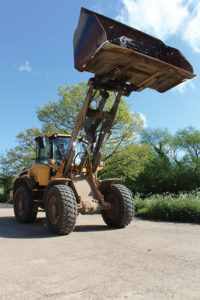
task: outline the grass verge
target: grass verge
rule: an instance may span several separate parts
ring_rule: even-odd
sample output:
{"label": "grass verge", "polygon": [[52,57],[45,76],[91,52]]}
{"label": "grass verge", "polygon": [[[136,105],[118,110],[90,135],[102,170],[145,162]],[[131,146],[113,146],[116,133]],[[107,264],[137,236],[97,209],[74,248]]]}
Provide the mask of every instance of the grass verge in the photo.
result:
{"label": "grass verge", "polygon": [[179,196],[167,195],[159,196],[155,195],[150,197],[143,200],[137,197],[136,196],[135,203],[135,216],[147,219],[161,220],[168,221],[174,221],[196,223],[200,223],[200,194],[198,191],[197,193],[185,194],[180,194]]}

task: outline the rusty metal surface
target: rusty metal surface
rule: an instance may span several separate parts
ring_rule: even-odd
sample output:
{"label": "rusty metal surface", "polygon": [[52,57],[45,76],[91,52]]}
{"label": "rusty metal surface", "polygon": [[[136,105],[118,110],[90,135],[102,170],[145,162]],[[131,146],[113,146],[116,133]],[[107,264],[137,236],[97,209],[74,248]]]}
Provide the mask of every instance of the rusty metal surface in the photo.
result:
{"label": "rusty metal surface", "polygon": [[147,87],[156,90],[160,92],[164,92],[182,82],[195,76],[193,73],[193,68],[183,55],[177,49],[167,46],[160,40],[137,30],[89,10],[82,8],[77,29],[74,35],[74,58],[75,68],[80,71],[85,71],[93,73],[98,76],[102,76],[104,79],[116,81],[124,83],[129,82],[135,86],[135,91],[140,91]]}

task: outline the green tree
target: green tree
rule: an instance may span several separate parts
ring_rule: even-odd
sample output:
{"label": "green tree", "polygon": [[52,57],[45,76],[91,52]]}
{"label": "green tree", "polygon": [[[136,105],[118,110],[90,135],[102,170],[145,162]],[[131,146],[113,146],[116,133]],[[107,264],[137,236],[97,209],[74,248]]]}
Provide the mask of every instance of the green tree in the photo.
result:
{"label": "green tree", "polygon": [[0,195],[0,202],[8,202],[10,198],[9,195],[10,191],[12,188],[13,181],[13,177],[11,176],[6,176],[2,174],[0,174],[0,188],[1,188],[3,193],[1,194]]}
{"label": "green tree", "polygon": [[74,122],[80,110],[85,99],[85,96],[87,92],[87,83],[79,83],[78,85],[63,87],[58,87],[58,101],[54,100],[55,99],[51,100],[46,104],[42,107],[37,107],[36,113],[38,118],[41,122],[42,132],[50,133],[55,132],[71,134],[73,128]]}
{"label": "green tree", "polygon": [[1,155],[0,159],[1,169],[1,173],[5,176],[14,176],[21,170],[28,165],[32,163],[35,157],[35,155],[36,151],[34,138],[38,135],[40,134],[40,130],[37,128],[33,128],[25,130],[17,135],[17,146],[7,151],[7,153],[3,155]]}
{"label": "green tree", "polygon": [[155,152],[151,157],[146,163],[143,171],[138,176],[133,184],[133,190],[136,192],[140,193],[142,197],[143,196],[146,197],[147,195],[156,194],[161,194],[167,192],[172,192],[172,171],[173,169],[169,160],[165,159],[164,159],[157,154]]}
{"label": "green tree", "polygon": [[200,132],[192,127],[177,131],[173,137],[166,129],[147,129],[142,134],[142,141],[151,145],[154,154],[146,164],[144,169],[137,178],[133,185],[135,190],[145,195],[149,194],[170,192],[173,193],[177,193],[181,191],[190,191],[200,187],[200,175],[199,171],[200,163]]}
{"label": "green tree", "polygon": [[132,144],[124,148],[120,147],[120,149],[110,157],[106,160],[106,164],[100,173],[100,178],[120,178],[122,182],[126,184],[133,191],[133,183],[136,179],[139,174],[143,171],[146,163],[149,160],[153,153],[149,145],[145,144],[141,145],[136,144]]}
{"label": "green tree", "polygon": [[182,160],[183,160],[185,164],[189,165],[194,168],[195,172],[199,173],[200,171],[200,131],[191,126],[185,129],[181,130],[180,130],[176,133],[175,138],[176,143],[182,151]]}
{"label": "green tree", "polygon": [[168,129],[162,129],[158,128],[154,129],[148,128],[144,130],[143,130],[141,134],[141,141],[142,143],[146,143],[150,145],[154,151],[156,153],[162,158],[167,158],[170,151],[170,146],[172,138],[172,137],[169,132]]}

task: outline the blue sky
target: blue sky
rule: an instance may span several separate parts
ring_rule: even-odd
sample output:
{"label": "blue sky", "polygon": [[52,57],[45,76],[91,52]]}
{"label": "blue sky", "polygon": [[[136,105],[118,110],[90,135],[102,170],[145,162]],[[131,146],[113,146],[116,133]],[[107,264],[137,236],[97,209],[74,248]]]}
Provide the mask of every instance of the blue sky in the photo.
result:
{"label": "blue sky", "polygon": [[99,1],[87,0],[77,0],[73,1],[61,0],[0,0],[0,101],[1,105],[0,118],[0,133],[1,138],[0,153],[4,152],[11,147],[15,146],[17,134],[25,129],[40,126],[35,113],[36,108],[45,104],[51,99],[57,99],[57,86],[66,86],[76,84],[82,81],[87,81],[92,75],[88,73],[81,73],[74,69],[73,60],[73,34],[77,24],[81,6],[85,7],[126,23],[161,39],[168,45],[179,49],[191,63],[197,76],[186,84],[163,94],[147,89],[139,93],[133,93],[127,99],[131,106],[131,111],[143,114],[148,127],[154,127],[168,128],[171,133],[191,125],[200,130],[200,88],[198,75],[200,70],[200,3],[196,0],[171,0],[165,1],[151,0],[151,7],[148,0],[103,0]]}

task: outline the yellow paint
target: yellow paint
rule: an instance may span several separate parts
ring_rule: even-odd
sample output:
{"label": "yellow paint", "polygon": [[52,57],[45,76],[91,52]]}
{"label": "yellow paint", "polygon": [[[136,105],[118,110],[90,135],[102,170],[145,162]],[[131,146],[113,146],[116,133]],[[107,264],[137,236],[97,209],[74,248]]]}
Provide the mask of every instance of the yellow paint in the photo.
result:
{"label": "yellow paint", "polygon": [[45,186],[49,183],[50,177],[49,170],[49,166],[41,164],[34,164],[29,170],[29,177],[34,179],[40,186]]}

